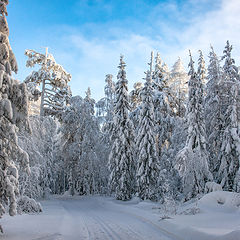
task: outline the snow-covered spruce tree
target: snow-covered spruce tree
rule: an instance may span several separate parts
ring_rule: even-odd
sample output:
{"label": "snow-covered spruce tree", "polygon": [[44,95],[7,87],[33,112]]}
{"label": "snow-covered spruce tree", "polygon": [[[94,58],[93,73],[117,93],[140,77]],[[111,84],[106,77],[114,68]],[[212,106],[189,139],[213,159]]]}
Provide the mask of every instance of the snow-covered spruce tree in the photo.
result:
{"label": "snow-covered spruce tree", "polygon": [[158,181],[159,173],[159,165],[156,146],[155,121],[153,99],[153,92],[151,72],[147,71],[146,80],[144,87],[141,92],[142,103],[140,115],[139,126],[137,132],[137,142],[136,146],[137,158],[137,170],[136,175],[138,196],[143,200],[148,199],[155,201],[157,201],[159,196],[158,195],[159,190],[157,185]]}
{"label": "snow-covered spruce tree", "polygon": [[102,155],[100,154],[102,151],[99,146],[101,144],[100,140],[101,136],[99,126],[96,118],[94,115],[94,110],[95,100],[91,98],[91,92],[89,87],[83,102],[82,110],[82,124],[81,122],[82,139],[80,147],[81,151],[79,165],[79,170],[77,184],[76,189],[79,194],[84,195],[94,194],[99,193],[103,193],[106,186],[106,179],[107,175],[104,169],[107,163],[105,159],[101,158]]}
{"label": "snow-covered spruce tree", "polygon": [[240,164],[239,165],[240,153],[240,134],[239,113],[238,115],[239,107],[239,89],[240,77],[238,72],[238,68],[234,65],[235,63],[234,59],[231,56],[232,47],[228,40],[224,51],[224,55],[222,58],[225,62],[223,68],[223,75],[222,80],[220,84],[222,92],[221,93],[221,98],[223,107],[226,107],[222,109],[223,119],[223,132],[221,144],[221,151],[219,157],[220,166],[218,172],[217,176],[219,181],[223,187],[223,189],[231,191],[234,190],[239,190],[240,183],[239,182],[239,176],[238,176]]}
{"label": "snow-covered spruce tree", "polygon": [[104,89],[105,95],[106,117],[106,121],[108,122],[113,120],[114,103],[115,101],[115,83],[112,78],[114,77],[110,74],[107,74],[106,77],[106,81],[105,79],[106,85]]}
{"label": "snow-covered spruce tree", "polygon": [[[40,116],[49,115],[56,116],[61,118],[61,114],[64,109],[68,103],[71,95],[71,90],[67,83],[71,80],[71,76],[61,65],[57,64],[53,56],[48,53],[48,48],[46,48],[46,53],[44,54],[39,53],[33,50],[26,50],[25,54],[28,58],[26,65],[28,67],[33,67],[40,64],[40,68],[38,71],[34,71],[25,79],[25,83],[27,84],[29,92],[29,99],[37,102],[41,95],[40,112]],[[39,88],[40,84],[42,84],[42,90],[40,93]]]}
{"label": "snow-covered spruce tree", "polygon": [[117,77],[118,80],[116,84],[116,99],[114,111],[114,142],[109,157],[109,161],[108,165],[110,173],[109,182],[110,191],[115,192],[116,199],[121,200],[127,200],[131,199],[134,189],[135,185],[134,180],[135,173],[134,152],[135,149],[134,144],[134,134],[132,121],[129,118],[129,114],[130,106],[129,102],[128,89],[125,69],[126,65],[123,60],[123,56],[120,57],[119,71]]}
{"label": "snow-covered spruce tree", "polygon": [[83,195],[101,193],[106,193],[107,181],[106,167],[107,163],[107,156],[102,152],[106,149],[101,146],[101,140],[100,142],[101,135],[96,117],[94,115],[94,101],[91,97],[90,90],[88,90],[86,98],[84,100],[79,96],[72,97],[70,101],[70,105],[66,111],[62,115],[62,124],[60,128],[61,133],[62,145],[61,151],[63,156],[64,168],[58,170],[58,178],[61,179],[63,186],[57,186],[60,191],[68,190],[72,195],[76,193]]}
{"label": "snow-covered spruce tree", "polygon": [[131,107],[133,110],[133,111],[138,107],[141,105],[141,100],[140,93],[143,87],[143,83],[139,82],[135,82],[137,83],[134,83],[133,87],[134,89],[130,92],[129,96],[130,94]]}
{"label": "snow-covered spruce tree", "polygon": [[[110,74],[108,74],[107,73],[105,83],[106,81],[106,85],[104,89],[105,95],[106,96],[95,105],[100,107],[99,109],[97,106],[97,110],[98,114],[97,115],[99,122],[101,125],[102,136],[101,141],[104,147],[105,147],[105,151],[106,155],[109,155],[113,142],[114,126],[113,120],[114,112],[115,92],[115,87],[116,89],[115,83],[112,78],[114,77]],[[100,120],[99,118],[100,115]]]}
{"label": "snow-covered spruce tree", "polygon": [[81,152],[80,148],[82,140],[82,131],[81,127],[82,117],[81,111],[82,113],[83,100],[80,96],[76,96],[71,98],[69,108],[63,112],[61,125],[60,129],[61,135],[61,151],[63,159],[64,165],[63,169],[58,169],[61,171],[57,174],[63,177],[60,178],[63,180],[63,186],[59,188],[63,191],[68,190],[72,195],[76,192],[77,177],[79,170],[79,164]]}
{"label": "snow-covered spruce tree", "polygon": [[[19,147],[18,142],[17,133],[16,135],[17,126],[20,127],[24,125],[28,122],[27,105],[27,99],[25,93],[26,88],[24,84],[20,84],[10,76],[13,70],[16,74],[18,69],[16,60],[11,48],[8,38],[9,34],[8,24],[6,19],[7,13],[6,7],[8,3],[8,0],[0,0],[0,160],[0,180],[0,218],[7,210],[12,217],[16,214],[16,197],[19,193],[18,186],[18,172],[17,165],[28,171],[29,171],[28,160],[28,155]],[[0,225],[0,231],[2,231],[2,227]],[[25,107],[21,105],[25,103]]]}
{"label": "snow-covered spruce tree", "polygon": [[205,77],[204,61],[203,56],[201,50],[200,52],[198,72],[196,73],[194,69],[194,63],[192,59],[191,52],[190,54],[189,73],[190,79],[188,83],[189,92],[188,97],[187,115],[186,115],[188,122],[188,133],[185,147],[177,154],[176,161],[176,166],[179,171],[180,176],[182,181],[183,192],[185,200],[191,199],[191,198],[204,191],[205,181],[212,180],[212,176],[209,170],[208,163],[208,153],[206,149],[206,144],[205,127],[203,107],[203,81]]}
{"label": "snow-covered spruce tree", "polygon": [[218,160],[218,156],[220,152],[221,146],[221,139],[223,123],[222,124],[221,109],[220,88],[219,84],[222,76],[220,62],[212,46],[211,45],[211,50],[209,54],[209,60],[207,80],[208,80],[206,89],[205,108],[206,129],[207,143],[208,141],[207,147],[209,154],[209,168],[216,180],[216,174],[219,168],[220,164]]}
{"label": "snow-covered spruce tree", "polygon": [[[152,82],[154,91],[153,92],[153,98],[154,110],[156,125],[155,123],[156,128],[155,130],[157,134],[157,145],[158,155],[161,156],[162,150],[168,146],[168,140],[170,136],[171,128],[171,117],[170,117],[173,113],[170,103],[172,102],[172,98],[170,90],[168,86],[169,74],[166,67],[162,62],[159,52],[156,57],[155,64],[155,68],[153,72]],[[152,54],[152,58],[153,60],[153,52]],[[151,61],[151,65],[152,63],[152,59]]]}
{"label": "snow-covered spruce tree", "polygon": [[107,125],[106,128],[108,127],[108,123],[111,122],[112,122],[113,118],[114,104],[115,100],[115,83],[112,78],[114,77],[110,74],[107,74],[105,80],[106,84],[104,88],[104,90],[105,96],[96,103],[96,107],[97,111],[96,114],[100,123],[104,126],[105,124]]}
{"label": "snow-covered spruce tree", "polygon": [[160,198],[162,202],[168,201],[170,199],[179,199],[180,195],[180,178],[178,172],[174,167],[176,159],[176,155],[184,146],[186,139],[186,122],[184,118],[187,92],[187,82],[189,78],[187,74],[185,73],[183,65],[180,58],[174,65],[172,70],[166,83],[168,87],[164,87],[163,94],[167,95],[166,96],[165,106],[169,105],[170,111],[160,111],[161,120],[162,124],[158,127],[160,128],[158,140],[159,144],[160,164],[160,174],[159,179],[160,193]]}
{"label": "snow-covered spruce tree", "polygon": [[58,125],[56,121],[52,118],[48,116],[43,118],[39,116],[30,116],[30,124],[32,131],[30,134],[24,131],[19,133],[19,145],[28,153],[29,157],[29,163],[31,171],[30,176],[20,169],[19,174],[19,180],[20,194],[31,198],[38,199],[45,197],[51,192],[55,192],[54,182],[54,176],[55,172],[53,168],[56,156],[54,156],[54,149],[56,146],[55,140],[56,141]]}
{"label": "snow-covered spruce tree", "polygon": [[185,104],[186,104],[187,96],[187,83],[189,78],[186,72],[185,72],[183,64],[180,58],[178,58],[178,59],[175,64],[174,64],[170,74],[169,80],[167,84],[169,86],[169,90],[173,99],[173,105],[172,103],[173,110],[176,116],[183,117],[184,117],[186,109]]}

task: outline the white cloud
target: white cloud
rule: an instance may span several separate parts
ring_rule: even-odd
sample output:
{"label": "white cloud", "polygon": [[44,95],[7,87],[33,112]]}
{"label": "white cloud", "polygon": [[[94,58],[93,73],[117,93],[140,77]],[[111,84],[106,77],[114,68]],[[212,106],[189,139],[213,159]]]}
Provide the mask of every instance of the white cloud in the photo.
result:
{"label": "white cloud", "polygon": [[[72,86],[74,94],[78,93],[82,94],[89,85],[92,88],[93,96],[98,99],[103,95],[104,79],[106,74],[111,73],[116,76],[119,59],[119,54],[124,54],[127,65],[127,74],[129,81],[131,87],[135,81],[140,81],[144,75],[150,55],[151,50],[159,50],[164,60],[171,66],[179,55],[187,64],[188,60],[188,49],[191,49],[196,59],[197,55],[197,50],[202,49],[206,57],[209,50],[209,45],[212,44],[219,55],[221,55],[227,39],[234,45],[233,56],[239,56],[240,48],[240,20],[239,16],[240,10],[240,5],[239,0],[222,0],[220,7],[212,11],[200,14],[190,20],[188,27],[176,30],[175,26],[172,31],[170,26],[164,26],[165,30],[164,32],[165,36],[143,36],[133,33],[126,36],[125,29],[118,29],[118,36],[111,40],[102,37],[91,38],[87,38],[80,34],[75,34],[68,36],[68,40],[73,46],[76,51],[72,60],[74,65],[76,66],[76,70],[73,74]],[[183,16],[178,8],[171,3],[171,9],[175,12],[177,17],[183,19],[189,17],[185,15]],[[236,58],[238,64],[238,59]]]}

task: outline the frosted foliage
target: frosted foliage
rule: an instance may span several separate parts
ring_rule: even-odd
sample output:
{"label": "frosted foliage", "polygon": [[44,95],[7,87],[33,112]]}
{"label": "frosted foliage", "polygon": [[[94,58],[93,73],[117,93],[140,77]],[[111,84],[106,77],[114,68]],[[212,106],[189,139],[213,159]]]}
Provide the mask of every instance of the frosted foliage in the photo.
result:
{"label": "frosted foliage", "polygon": [[153,90],[152,97],[153,95],[154,114],[155,114],[154,118],[156,123],[155,126],[155,130],[157,134],[157,138],[156,136],[158,146],[157,147],[159,151],[158,155],[161,156],[162,150],[166,145],[167,140],[170,136],[171,128],[171,117],[169,117],[173,115],[173,107],[172,109],[173,98],[172,94],[168,85],[169,77],[169,73],[164,66],[161,59],[159,54],[157,54],[155,68],[152,75],[152,82]]}
{"label": "frosted foliage", "polygon": [[156,83],[156,84],[160,84],[163,82],[161,81],[166,81],[168,77],[168,67],[163,62],[161,58],[159,53],[157,53],[157,55],[155,59],[155,71],[153,73],[153,78]]}
{"label": "frosted foliage", "polygon": [[[168,144],[168,147],[163,148],[161,156],[160,161],[161,172],[165,173],[163,177],[159,178],[160,192],[161,201],[165,201],[165,198],[171,198],[179,201],[182,197],[180,192],[181,188],[181,181],[178,171],[174,167],[176,160],[177,153],[184,148],[187,136],[187,124],[184,118],[176,117],[172,120],[172,124],[171,135],[167,140]],[[165,187],[167,184],[167,193]],[[161,186],[163,185],[163,189]]]}
{"label": "frosted foliage", "polygon": [[19,177],[20,185],[19,183],[20,193],[23,196],[27,196],[31,198],[38,199],[46,197],[50,192],[54,192],[54,162],[55,158],[54,154],[55,142],[57,137],[57,133],[58,125],[56,121],[49,117],[45,117],[41,118],[38,116],[30,116],[30,123],[32,131],[30,134],[27,132],[19,132],[19,145],[28,153],[31,172],[30,174],[26,174],[20,167]]}
{"label": "frosted foliage", "polygon": [[19,193],[18,186],[18,172],[17,165],[20,164],[24,169],[28,171],[28,155],[18,146],[18,139],[16,134],[17,126],[27,125],[28,120],[27,117],[27,105],[26,96],[24,91],[25,85],[19,85],[18,81],[14,80],[11,76],[12,71],[17,72],[17,64],[9,43],[8,36],[9,32],[6,17],[7,13],[6,6],[9,2],[7,1],[0,0],[0,127],[0,156],[1,160],[0,167],[0,176],[1,180],[0,187],[0,218],[7,210],[11,216],[16,215],[16,197]]}
{"label": "frosted foliage", "polygon": [[29,59],[27,61],[26,66],[29,67],[33,67],[37,64],[43,67],[37,72],[34,72],[34,76],[29,76],[28,79],[30,81],[37,82],[41,82],[43,77],[44,78],[50,80],[52,85],[58,87],[62,88],[67,86],[68,82],[71,80],[71,76],[61,65],[57,64],[53,56],[54,55],[48,54],[47,56],[43,54],[37,52],[33,50],[27,50],[26,49],[25,54]]}
{"label": "frosted foliage", "polygon": [[96,107],[97,111],[96,114],[98,118],[98,120],[103,126],[103,131],[106,132],[108,128],[111,128],[111,124],[113,120],[113,116],[115,97],[115,88],[116,88],[114,80],[113,82],[113,77],[111,74],[107,74],[105,80],[106,84],[104,88],[105,97],[101,99],[96,103]]}
{"label": "frosted foliage", "polygon": [[222,129],[221,129],[223,125],[221,113],[221,98],[220,94],[221,88],[219,84],[221,80],[222,76],[222,70],[220,65],[220,61],[214,51],[212,46],[209,55],[209,62],[207,79],[208,79],[206,91],[205,106],[206,131],[206,133],[208,142],[207,146],[209,153],[209,165],[210,169],[213,174],[214,178],[216,178],[216,174],[220,165],[217,155],[219,154],[221,146],[221,141]]}
{"label": "frosted foliage", "polygon": [[35,200],[30,198],[26,196],[23,196],[18,199],[18,206],[17,208],[18,214],[27,213],[37,213],[42,212],[42,208],[40,203],[36,202]]}
{"label": "frosted foliage", "polygon": [[224,190],[230,190],[239,191],[239,170],[240,166],[239,162],[240,154],[240,139],[239,110],[239,80],[240,80],[237,67],[234,65],[235,61],[231,57],[232,45],[231,47],[228,41],[225,47],[223,59],[225,60],[223,68],[223,75],[222,80],[220,83],[222,91],[221,94],[221,99],[222,103],[225,107],[224,112],[222,112],[224,124],[221,144],[221,149],[218,160],[219,160],[220,164],[218,171],[217,178],[223,187]]}
{"label": "frosted foliage", "polygon": [[196,73],[194,69],[194,63],[190,54],[189,72],[190,78],[188,85],[189,89],[188,104],[187,112],[188,128],[188,133],[186,142],[185,146],[177,155],[177,159],[176,166],[179,171],[182,180],[183,188],[183,192],[185,196],[185,199],[189,199],[194,196],[204,191],[205,182],[212,179],[212,176],[209,170],[208,165],[208,154],[206,148],[205,128],[205,124],[203,116],[203,80],[205,76],[204,62],[203,57],[201,52],[200,52],[198,72]]}
{"label": "frosted foliage", "polygon": [[157,155],[156,144],[156,137],[154,133],[155,123],[154,109],[153,102],[153,92],[151,74],[150,72],[147,72],[146,81],[144,87],[141,92],[142,105],[140,114],[139,127],[137,131],[137,143],[136,149],[137,153],[137,189],[139,197],[142,199],[158,200],[158,187],[157,183],[160,169]]}
{"label": "frosted foliage", "polygon": [[[29,99],[32,101],[37,101],[41,97],[41,102],[40,109],[41,107],[40,115],[50,115],[55,116],[61,119],[61,113],[66,107],[69,102],[71,95],[71,91],[68,85],[71,79],[71,75],[60,65],[56,63],[54,57],[46,52],[46,54],[42,54],[37,52],[33,50],[26,50],[25,54],[28,58],[26,65],[28,67],[34,67],[37,65],[41,66],[38,71],[34,71],[24,80],[27,85],[29,93]],[[38,90],[41,83],[42,85],[42,91]]]}
{"label": "frosted foliage", "polygon": [[63,113],[62,120],[62,124],[60,128],[61,138],[60,148],[63,165],[58,170],[58,175],[61,180],[58,187],[60,192],[69,191],[72,195],[76,193],[82,195],[102,193],[106,193],[107,178],[106,167],[106,157],[103,153],[105,149],[102,145],[101,139],[101,135],[96,117],[94,115],[94,106],[95,102],[91,97],[90,89],[87,90],[87,95],[83,100],[79,95],[70,99],[70,107]]}
{"label": "frosted foliage", "polygon": [[134,109],[135,109],[141,105],[141,100],[140,93],[143,87],[143,83],[140,82],[136,82],[133,87],[135,88],[130,92],[130,94],[131,108]]}
{"label": "frosted foliage", "polygon": [[188,89],[187,84],[189,77],[185,71],[183,64],[180,58],[179,58],[173,66],[172,70],[170,74],[169,80],[167,84],[169,87],[171,94],[172,98],[172,107],[174,112],[177,116],[184,117],[185,111],[186,111],[185,107],[187,99],[187,93]]}
{"label": "frosted foliage", "polygon": [[127,82],[125,68],[126,64],[123,60],[123,56],[121,56],[120,61],[119,67],[119,71],[117,76],[118,80],[116,84],[116,100],[114,110],[114,141],[109,157],[109,161],[108,166],[110,173],[109,182],[109,186],[112,192],[115,192],[116,199],[123,200],[130,200],[134,190],[135,163],[134,162],[134,137],[133,126],[132,122],[129,118],[128,113],[130,109]]}
{"label": "frosted foliage", "polygon": [[214,182],[206,182],[205,187],[205,188],[204,192],[207,193],[217,191],[222,191],[222,187],[221,185]]}

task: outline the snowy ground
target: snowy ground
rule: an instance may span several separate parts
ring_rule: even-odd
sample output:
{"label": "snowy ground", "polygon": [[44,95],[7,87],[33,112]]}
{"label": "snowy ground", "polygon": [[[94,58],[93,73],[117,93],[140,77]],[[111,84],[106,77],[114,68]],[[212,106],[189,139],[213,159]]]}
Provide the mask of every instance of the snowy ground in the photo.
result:
{"label": "snowy ground", "polygon": [[[160,215],[159,205],[149,202],[140,202],[136,199],[129,202],[120,202],[108,197],[92,196],[90,197],[55,197],[50,200],[42,201],[44,212],[38,215],[22,215],[14,217],[5,216],[1,221],[4,229],[4,234],[0,238],[6,240],[79,240],[83,239],[114,240],[144,240],[170,240],[199,240],[211,239],[240,240],[240,213],[239,208],[228,206],[225,208],[222,202],[220,208],[211,207],[212,200],[211,196],[199,203],[196,209],[200,208],[200,212],[195,215],[186,215],[182,214],[167,220],[161,220]],[[183,207],[180,211],[189,212],[189,208],[195,209],[195,204],[190,205]]]}

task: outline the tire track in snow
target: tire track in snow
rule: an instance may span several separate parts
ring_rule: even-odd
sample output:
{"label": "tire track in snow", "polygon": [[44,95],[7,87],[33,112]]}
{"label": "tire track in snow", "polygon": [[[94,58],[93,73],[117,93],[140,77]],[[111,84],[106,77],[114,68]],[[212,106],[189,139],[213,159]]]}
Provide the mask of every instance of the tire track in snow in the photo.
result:
{"label": "tire track in snow", "polygon": [[[106,227],[106,224],[108,228],[111,229],[112,233],[114,233],[118,238],[119,239],[123,239],[123,240],[127,239],[136,240],[146,240],[146,239],[141,237],[138,233],[132,230],[128,225],[124,225],[121,223],[122,224],[116,223],[109,223],[101,217],[95,217],[98,218],[100,222],[105,224]],[[123,235],[124,233],[124,236],[120,236],[119,234]],[[112,219],[114,219],[113,217]],[[117,229],[117,233],[116,231]]]}
{"label": "tire track in snow", "polygon": [[108,235],[110,237],[109,240],[121,240],[121,239],[118,233],[115,232],[115,230],[113,230],[113,228],[108,225],[110,224],[108,224],[101,218],[97,216],[94,216],[94,218],[97,222],[98,224],[102,226],[102,227]]}
{"label": "tire track in snow", "polygon": [[149,224],[153,226],[159,230],[160,230],[162,234],[163,234],[167,237],[174,238],[174,240],[184,240],[184,239],[171,232],[170,232],[167,230],[161,227],[157,224],[148,219],[145,218],[141,216],[137,215],[136,214],[127,212],[121,211],[122,213],[127,214],[136,218],[145,223]]}
{"label": "tire track in snow", "polygon": [[[59,203],[64,211],[63,217],[63,221],[62,223],[63,227],[60,228],[64,230],[63,231],[62,235],[65,237],[66,233],[67,235],[71,234],[70,235],[75,231],[71,231],[78,229],[78,232],[80,232],[79,226],[80,227],[81,227],[84,232],[81,232],[81,236],[75,236],[77,237],[70,236],[66,236],[68,237],[79,239],[79,240],[82,239],[90,240],[95,238],[91,238],[91,234],[88,227],[87,226],[83,220],[82,215],[76,215],[74,219],[74,213],[75,213],[73,209],[64,201],[59,201]],[[74,228],[73,225],[71,223],[74,223]],[[80,224],[79,222],[80,220]]]}

